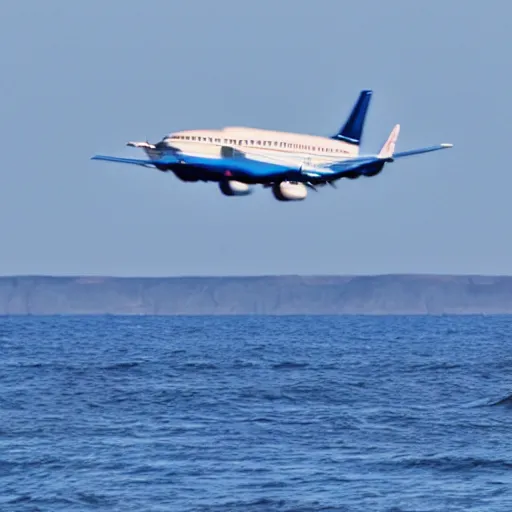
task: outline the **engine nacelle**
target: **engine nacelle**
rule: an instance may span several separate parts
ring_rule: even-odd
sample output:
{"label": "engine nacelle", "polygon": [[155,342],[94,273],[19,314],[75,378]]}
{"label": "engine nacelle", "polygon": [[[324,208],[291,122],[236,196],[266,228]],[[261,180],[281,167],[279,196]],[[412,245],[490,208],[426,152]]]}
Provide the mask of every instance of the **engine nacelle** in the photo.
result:
{"label": "engine nacelle", "polygon": [[238,181],[230,180],[224,180],[219,183],[219,187],[222,193],[227,196],[245,196],[250,194],[253,192],[249,185]]}
{"label": "engine nacelle", "polygon": [[280,201],[297,201],[304,200],[307,196],[307,190],[306,186],[302,183],[294,182],[280,182],[282,183],[277,183],[272,186],[272,191],[275,198]]}
{"label": "engine nacelle", "polygon": [[197,182],[199,181],[199,177],[193,174],[191,174],[187,172],[182,172],[178,170],[175,170],[174,173],[177,178],[184,182]]}
{"label": "engine nacelle", "polygon": [[377,162],[373,164],[368,168],[366,168],[363,174],[364,176],[369,177],[373,177],[381,173],[383,169],[384,165],[384,162]]}
{"label": "engine nacelle", "polygon": [[378,169],[377,169],[365,172],[364,175],[364,176],[368,177],[372,177],[376,176],[382,172],[382,168]]}

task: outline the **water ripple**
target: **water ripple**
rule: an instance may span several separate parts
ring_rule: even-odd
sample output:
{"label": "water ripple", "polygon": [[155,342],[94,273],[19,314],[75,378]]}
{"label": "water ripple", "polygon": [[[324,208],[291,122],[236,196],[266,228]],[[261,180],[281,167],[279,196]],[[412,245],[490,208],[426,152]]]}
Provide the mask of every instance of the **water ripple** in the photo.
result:
{"label": "water ripple", "polygon": [[217,511],[430,511],[477,510],[499,512],[512,510],[512,493],[507,476],[512,467],[510,349],[512,322],[506,317],[315,317],[159,318],[141,317],[39,318],[0,317],[0,511],[138,511],[142,510]]}

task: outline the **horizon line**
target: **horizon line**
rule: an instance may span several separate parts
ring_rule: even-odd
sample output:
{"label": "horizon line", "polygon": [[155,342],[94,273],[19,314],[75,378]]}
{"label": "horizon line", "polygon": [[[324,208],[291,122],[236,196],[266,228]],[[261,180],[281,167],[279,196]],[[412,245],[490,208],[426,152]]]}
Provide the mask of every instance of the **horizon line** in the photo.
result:
{"label": "horizon line", "polygon": [[351,273],[347,274],[339,273],[272,273],[250,274],[186,274],[164,275],[152,275],[100,274],[88,273],[80,274],[76,273],[68,274],[52,274],[38,273],[16,274],[0,274],[0,279],[13,278],[92,278],[115,279],[157,279],[214,278],[220,279],[227,278],[276,278],[280,277],[317,278],[327,278],[340,277],[344,278],[371,277],[489,277],[512,277],[512,274],[469,273],[445,273],[423,272],[384,272],[382,273]]}

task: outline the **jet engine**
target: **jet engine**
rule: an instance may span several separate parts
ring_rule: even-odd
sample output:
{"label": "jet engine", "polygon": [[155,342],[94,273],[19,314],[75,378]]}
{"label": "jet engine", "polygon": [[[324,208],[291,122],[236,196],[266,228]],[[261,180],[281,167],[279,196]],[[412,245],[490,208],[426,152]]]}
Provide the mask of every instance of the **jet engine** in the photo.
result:
{"label": "jet engine", "polygon": [[307,190],[306,186],[302,183],[296,182],[280,182],[282,183],[277,183],[272,186],[272,191],[275,198],[279,201],[297,201],[304,200],[307,195]]}
{"label": "jet engine", "polygon": [[250,194],[253,192],[247,184],[238,181],[230,180],[224,180],[219,183],[219,187],[222,193],[227,196],[245,196]]}
{"label": "jet engine", "polygon": [[382,172],[382,168],[378,168],[376,169],[364,172],[364,176],[369,177],[373,177],[381,173]]}

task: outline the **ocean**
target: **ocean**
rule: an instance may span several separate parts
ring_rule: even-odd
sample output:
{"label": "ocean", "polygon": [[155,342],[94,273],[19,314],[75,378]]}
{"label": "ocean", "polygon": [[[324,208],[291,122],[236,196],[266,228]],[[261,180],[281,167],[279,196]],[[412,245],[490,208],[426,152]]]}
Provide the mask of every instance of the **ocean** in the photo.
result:
{"label": "ocean", "polygon": [[69,511],[215,511],[334,511],[444,512],[455,511],[510,512],[512,508],[512,317],[475,316],[403,317],[120,317],[1,317],[0,327],[0,512]]}

